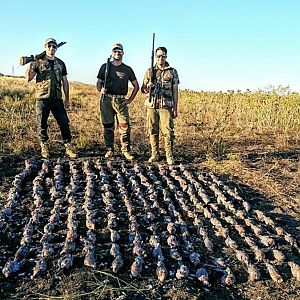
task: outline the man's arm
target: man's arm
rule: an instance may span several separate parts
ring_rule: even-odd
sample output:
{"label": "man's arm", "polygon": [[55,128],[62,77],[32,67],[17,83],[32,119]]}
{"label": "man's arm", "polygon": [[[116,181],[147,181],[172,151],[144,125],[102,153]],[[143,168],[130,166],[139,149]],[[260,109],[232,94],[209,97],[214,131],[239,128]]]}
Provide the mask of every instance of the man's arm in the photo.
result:
{"label": "man's arm", "polygon": [[176,118],[178,115],[178,109],[177,111],[178,105],[178,84],[173,84],[172,87],[173,99],[174,103],[173,112],[173,118]]}
{"label": "man's arm", "polygon": [[147,70],[144,76],[143,83],[141,88],[141,92],[144,93],[149,93],[149,91],[151,87],[152,84],[150,80],[150,75],[149,70]]}
{"label": "man's arm", "polygon": [[26,71],[25,76],[26,80],[29,82],[34,78],[37,73],[34,70],[35,66],[36,68],[36,63],[34,60],[32,63],[31,61]]}
{"label": "man's arm", "polygon": [[129,98],[125,99],[126,104],[130,104],[134,99],[139,89],[139,84],[137,80],[135,80],[130,83],[133,85],[133,89],[131,94]]}
{"label": "man's arm", "polygon": [[105,92],[103,91],[102,90],[103,87],[104,81],[98,78],[96,85],[97,89],[100,93]]}
{"label": "man's arm", "polygon": [[68,76],[62,76],[62,81],[63,89],[65,96],[64,104],[66,109],[69,107],[69,83],[67,77]]}

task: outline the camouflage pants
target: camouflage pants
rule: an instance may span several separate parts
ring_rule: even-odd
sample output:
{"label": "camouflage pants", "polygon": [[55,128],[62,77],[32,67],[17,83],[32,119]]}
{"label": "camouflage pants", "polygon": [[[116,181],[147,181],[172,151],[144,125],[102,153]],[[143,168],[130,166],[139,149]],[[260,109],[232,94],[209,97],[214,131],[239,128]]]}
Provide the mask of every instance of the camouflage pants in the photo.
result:
{"label": "camouflage pants", "polygon": [[59,99],[37,99],[36,103],[37,126],[39,138],[41,142],[45,142],[49,139],[47,131],[48,125],[48,118],[51,111],[59,126],[62,136],[62,138],[64,143],[69,143],[72,139],[69,126],[69,120],[63,102],[63,100]]}
{"label": "camouflage pants", "polygon": [[112,97],[105,95],[101,101],[100,99],[100,112],[102,121],[104,128],[104,140],[106,149],[114,149],[114,140],[115,118],[116,117],[120,136],[121,148],[122,152],[130,150],[130,124],[128,108],[125,102],[125,98],[120,98],[112,96]]}
{"label": "camouflage pants", "polygon": [[157,155],[159,148],[159,128],[161,132],[164,139],[165,148],[166,156],[171,156],[173,151],[173,143],[175,138],[174,131],[174,123],[172,113],[172,109],[166,108],[155,109],[151,108],[147,108],[147,126],[150,139],[150,143],[152,151],[152,154]]}

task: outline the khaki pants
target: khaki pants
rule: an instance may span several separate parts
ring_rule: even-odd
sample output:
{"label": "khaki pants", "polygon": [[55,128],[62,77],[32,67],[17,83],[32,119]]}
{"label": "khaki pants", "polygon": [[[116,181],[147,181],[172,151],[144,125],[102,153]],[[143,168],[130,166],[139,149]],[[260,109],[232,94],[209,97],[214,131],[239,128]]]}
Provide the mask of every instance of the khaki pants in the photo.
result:
{"label": "khaki pants", "polygon": [[121,148],[122,152],[130,150],[130,124],[128,108],[125,102],[125,98],[119,98],[112,96],[113,97],[108,96],[104,96],[102,102],[100,99],[100,112],[102,121],[104,128],[104,140],[106,149],[114,149],[114,138],[115,120],[116,116],[120,136]]}
{"label": "khaki pants", "polygon": [[172,156],[173,148],[173,144],[175,136],[174,133],[174,123],[172,113],[172,109],[165,108],[155,109],[151,108],[147,108],[147,125],[148,131],[150,138],[150,142],[152,153],[152,155],[157,155],[159,148],[159,131],[161,131],[164,141],[165,146],[166,156]]}

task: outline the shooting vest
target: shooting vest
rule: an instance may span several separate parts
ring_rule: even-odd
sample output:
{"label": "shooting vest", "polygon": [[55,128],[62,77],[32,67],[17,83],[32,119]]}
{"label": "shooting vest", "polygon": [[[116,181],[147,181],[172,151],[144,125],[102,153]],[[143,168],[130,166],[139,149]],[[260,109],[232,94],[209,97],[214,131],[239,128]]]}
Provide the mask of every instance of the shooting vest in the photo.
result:
{"label": "shooting vest", "polygon": [[[151,103],[148,98],[147,100],[146,98],[145,105],[150,108],[173,108],[174,104],[173,97],[173,93],[172,89],[174,84],[179,84],[179,80],[177,72],[174,68],[170,67],[166,61],[166,66],[163,70],[159,70],[156,65],[154,69],[156,75],[155,86],[152,92]],[[150,79],[151,69],[148,69],[145,78],[148,82]]]}
{"label": "shooting vest", "polygon": [[43,99],[50,98],[51,90],[51,85],[53,85],[56,93],[55,98],[62,99],[61,85],[62,83],[62,72],[64,68],[64,64],[63,61],[57,58],[54,59],[54,67],[52,71],[48,60],[45,56],[45,58],[39,59],[37,63],[36,87],[36,99]]}

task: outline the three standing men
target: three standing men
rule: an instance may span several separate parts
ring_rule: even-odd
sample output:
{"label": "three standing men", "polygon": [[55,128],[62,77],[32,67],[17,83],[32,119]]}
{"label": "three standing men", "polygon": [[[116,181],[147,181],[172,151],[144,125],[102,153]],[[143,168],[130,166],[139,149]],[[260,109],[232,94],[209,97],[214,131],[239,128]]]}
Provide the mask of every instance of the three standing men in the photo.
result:
{"label": "three standing men", "polygon": [[[105,158],[113,157],[114,149],[115,116],[119,129],[122,153],[127,160],[134,159],[130,152],[130,119],[127,105],[133,101],[139,89],[139,85],[133,70],[122,62],[124,53],[123,46],[119,43],[112,45],[112,61],[102,65],[97,76],[97,89],[101,93],[100,108],[101,117],[104,128],[104,138],[106,151]],[[37,97],[36,105],[38,129],[41,146],[42,157],[49,158],[49,150],[46,143],[48,139],[47,128],[47,121],[51,111],[59,125],[66,150],[66,154],[71,158],[76,158],[77,156],[71,144],[71,136],[66,108],[69,104],[69,86],[66,67],[63,61],[56,57],[57,43],[55,39],[49,37],[45,42],[46,55],[36,61],[31,62],[26,72],[26,80],[31,81],[36,75]],[[174,123],[173,119],[177,117],[179,77],[176,69],[170,67],[167,61],[167,48],[161,46],[155,50],[156,58],[156,65],[146,71],[141,89],[142,93],[149,93],[149,98],[145,102],[147,109],[147,124],[151,148],[151,156],[148,161],[152,163],[159,160],[159,131],[161,130],[164,140],[167,163],[170,165],[174,164],[173,152],[174,134]],[[133,90],[127,99],[128,85],[129,80],[133,86]],[[65,95],[65,103],[62,99],[61,86]]]}
{"label": "three standing men", "polygon": [[[128,160],[132,160],[133,157],[130,153],[130,122],[128,109],[127,105],[133,101],[139,89],[139,85],[133,70],[128,66],[122,62],[123,56],[124,55],[123,46],[119,43],[117,43],[112,46],[112,61],[102,65],[98,73],[96,87],[101,94],[100,105],[100,112],[102,121],[104,128],[104,139],[106,151],[105,157],[110,158],[114,152],[114,140],[115,118],[116,118],[119,130],[121,145],[121,150],[124,157]],[[128,84],[129,80],[133,86],[133,89],[129,98],[126,98],[128,90]],[[107,81],[105,83],[105,73],[108,72]]]}
{"label": "three standing men", "polygon": [[[55,56],[57,48],[57,44],[56,40],[52,38],[48,38],[45,42],[44,48],[45,46],[46,55],[36,61],[32,61],[28,67],[25,76],[28,81],[31,81],[36,75],[36,102],[37,124],[41,150],[41,156],[47,159],[50,157],[47,142],[49,138],[47,131],[48,123],[47,123],[50,112],[51,112],[59,125],[66,151],[66,154],[71,158],[76,158],[77,154],[71,145],[71,134],[69,126],[69,121],[66,110],[69,105],[69,84],[67,78],[67,70],[64,62]],[[63,103],[61,90],[62,86],[66,100]]]}

